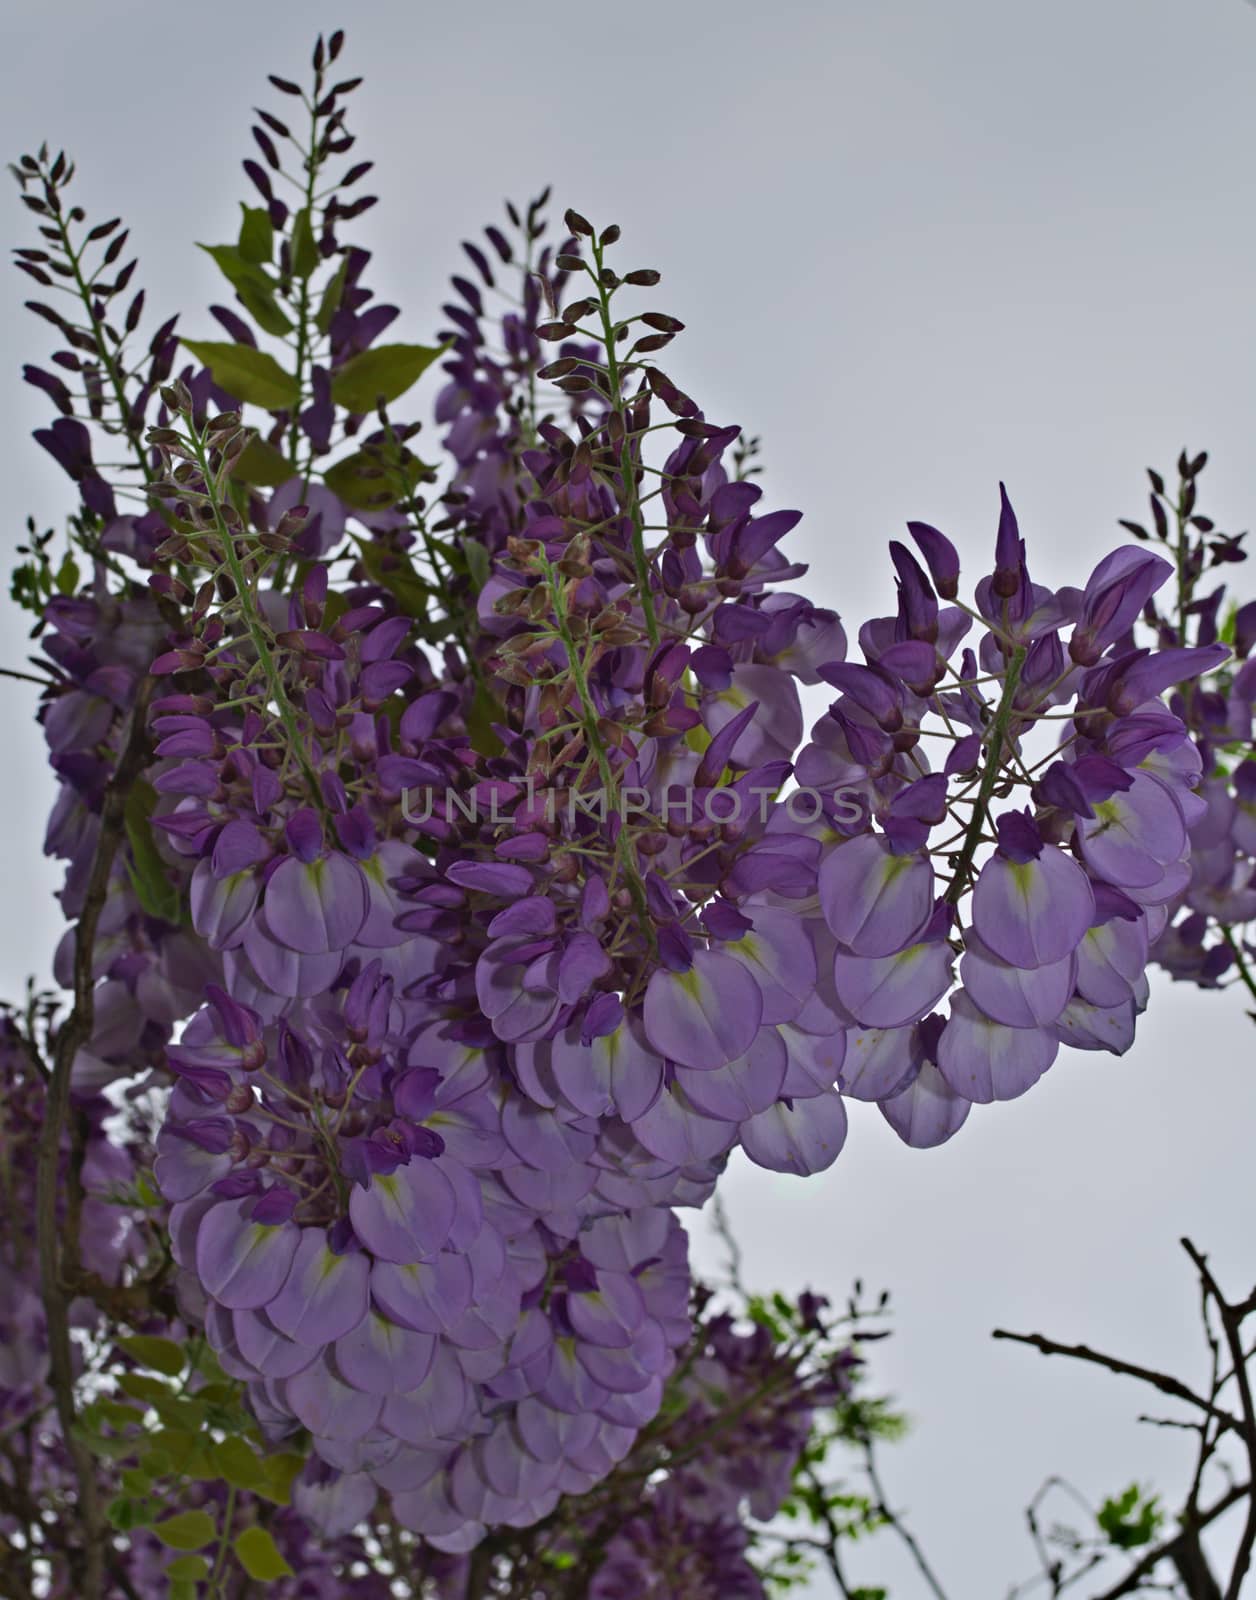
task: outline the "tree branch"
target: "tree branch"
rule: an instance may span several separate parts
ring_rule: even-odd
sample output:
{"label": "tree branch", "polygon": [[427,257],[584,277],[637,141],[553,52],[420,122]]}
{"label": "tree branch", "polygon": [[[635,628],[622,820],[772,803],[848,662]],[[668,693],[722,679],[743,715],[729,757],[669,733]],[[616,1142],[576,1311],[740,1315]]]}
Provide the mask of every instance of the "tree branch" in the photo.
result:
{"label": "tree branch", "polygon": [[[50,1378],[64,1441],[75,1470],[83,1545],[73,1562],[81,1600],[103,1600],[107,1533],[100,1503],[93,1456],[76,1431],[73,1357],[69,1326],[69,1294],[62,1275],[62,1241],[58,1224],[58,1197],[62,1139],[70,1109],[71,1072],[79,1049],[90,1039],[94,1021],[94,945],[97,926],[107,895],[111,872],[123,831],[126,793],[147,762],[147,708],[154,680],[145,677],[138,691],[124,748],[104,796],[99,834],[82,909],[75,931],[73,1011],[56,1033],[37,1162],[36,1219],[39,1265],[50,1358]],[[68,1183],[71,1190],[81,1179],[72,1157]]]}
{"label": "tree branch", "polygon": [[996,1328],[992,1334],[992,1338],[1017,1342],[1031,1346],[1045,1355],[1060,1355],[1091,1363],[1118,1374],[1130,1376],[1148,1384],[1164,1393],[1196,1407],[1217,1419],[1226,1428],[1241,1433],[1244,1426],[1235,1415],[1196,1394],[1172,1375],[1146,1368],[1094,1350],[1085,1344],[1068,1345],[1051,1340],[1040,1334],[1022,1334]]}
{"label": "tree branch", "polygon": [[[1256,1413],[1241,1335],[1242,1313],[1223,1297],[1204,1256],[1187,1237],[1180,1242],[1196,1267],[1206,1291],[1216,1304],[1233,1366],[1233,1375],[1238,1389],[1244,1424],[1240,1432],[1248,1459],[1251,1481],[1256,1485]],[[1249,1499],[1246,1521],[1235,1556],[1224,1600],[1238,1600],[1251,1561],[1253,1548],[1256,1544],[1256,1493]]]}

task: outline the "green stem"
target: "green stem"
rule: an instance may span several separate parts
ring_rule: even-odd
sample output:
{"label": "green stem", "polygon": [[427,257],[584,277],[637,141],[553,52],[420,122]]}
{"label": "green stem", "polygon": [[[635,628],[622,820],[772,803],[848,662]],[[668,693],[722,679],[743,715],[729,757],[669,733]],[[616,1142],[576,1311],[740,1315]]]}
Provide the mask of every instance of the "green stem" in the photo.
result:
{"label": "green stem", "polygon": [[[297,311],[296,380],[298,393],[292,414],[289,441],[289,452],[295,468],[300,444],[300,414],[304,395],[306,362],[309,354],[309,277],[301,275]],[[321,74],[316,78],[314,94],[310,104],[311,112],[310,145],[306,161],[307,173],[304,208],[312,231],[314,195],[319,164],[317,157],[318,106],[321,96]],[[312,453],[302,473],[302,492],[304,496],[312,463]]]}
{"label": "green stem", "polygon": [[1000,758],[1026,653],[1025,647],[1017,647],[1012,655],[1002,697],[992,725],[980,785],[946,899],[952,905],[956,905],[967,887],[967,881],[988,815],[989,803],[1000,772]]}
{"label": "green stem", "polygon": [[323,810],[322,791],[305,751],[303,738],[272,653],[264,626],[253,603],[252,590],[237,551],[233,534],[222,515],[220,494],[206,451],[203,438],[191,424],[189,418],[189,438],[202,474],[213,519],[236,590],[238,604],[256,654],[265,675],[269,692],[288,740],[289,746],[302,772],[317,808]]}
{"label": "green stem", "polygon": [[102,328],[93,308],[90,290],[81,270],[81,256],[72,245],[65,216],[58,205],[55,215],[64,252],[71,267],[75,284],[86,313],[102,367],[109,379],[119,411],[121,428],[131,447],[145,483],[152,483],[153,476],[138,433],[131,424],[129,407],[126,400],[125,389],[116,360],[109,353]]}
{"label": "green stem", "polygon": [[[565,650],[580,703],[586,740],[596,760],[603,788],[604,806],[610,806],[612,796],[618,793],[608,754],[599,735],[597,713],[588,684],[587,676],[569,624],[562,585],[552,564],[545,560],[544,567],[553,597],[557,629]],[[657,953],[657,944],[643,884],[629,853],[628,829],[622,815],[616,845],[616,854],[639,916],[641,930],[652,953]]]}
{"label": "green stem", "polygon": [[224,1509],[222,1526],[214,1564],[209,1580],[209,1600],[222,1593],[221,1584],[226,1562],[235,1510],[236,1488],[233,1484],[228,1484],[226,1501]]}
{"label": "green stem", "polygon": [[621,370],[615,348],[614,327],[610,306],[610,293],[601,280],[603,257],[602,245],[595,239],[593,245],[599,308],[607,357],[607,372],[609,395],[613,414],[620,418],[624,434],[620,455],[620,468],[625,506],[632,523],[632,552],[647,634],[652,646],[657,646],[660,637],[650,580],[650,569],[645,547],[645,529],[628,439],[627,419],[623,402]]}
{"label": "green stem", "polygon": [[1256,1001],[1256,978],[1244,958],[1241,945],[1234,935],[1232,928],[1223,924],[1219,926],[1223,938],[1232,953],[1239,976],[1252,998]]}
{"label": "green stem", "polygon": [[1189,540],[1186,524],[1186,513],[1184,501],[1185,487],[1184,483],[1180,486],[1175,512],[1177,534],[1174,551],[1175,557],[1177,596],[1177,622],[1178,644],[1184,646],[1187,641],[1187,607],[1190,601],[1190,584],[1185,566],[1189,555]]}

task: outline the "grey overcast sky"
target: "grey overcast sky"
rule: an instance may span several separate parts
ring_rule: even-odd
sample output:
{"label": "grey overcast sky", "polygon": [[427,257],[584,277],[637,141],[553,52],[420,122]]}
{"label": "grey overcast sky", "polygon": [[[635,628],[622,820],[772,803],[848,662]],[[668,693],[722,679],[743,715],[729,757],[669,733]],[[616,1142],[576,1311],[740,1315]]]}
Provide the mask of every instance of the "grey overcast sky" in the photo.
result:
{"label": "grey overcast sky", "polygon": [[[911,517],[944,527],[973,561],[990,547],[1000,477],[1009,483],[1041,582],[1080,582],[1142,501],[1142,468],[1206,446],[1205,508],[1230,530],[1255,513],[1256,10],[1239,0],[807,0],[554,5],[224,0],[202,5],[136,0],[10,1],[0,22],[0,147],[9,158],[47,138],[79,159],[79,198],[97,218],[121,212],[131,224],[153,310],[184,309],[183,331],[205,335],[213,325],[196,307],[223,297],[211,265],[191,242],[232,237],[250,109],[269,70],[299,76],[317,28],[349,27],[346,67],[367,77],[353,116],[384,200],[363,226],[377,290],[404,307],[403,338],[431,332],[461,238],[546,183],[600,224],[619,221],[634,259],[664,271],[661,305],[689,322],[668,369],[717,416],[763,434],[772,503],[800,507],[811,593],[853,623],[889,607],[887,540]],[[958,1138],[937,1152],[906,1151],[871,1108],[855,1106],[848,1148],[831,1172],[806,1184],[737,1165],[724,1186],[754,1284],[842,1291],[856,1273],[895,1292],[899,1330],[874,1363],[916,1422],[884,1467],[954,1600],[993,1598],[1033,1568],[1021,1507],[1049,1471],[1101,1495],[1137,1477],[1176,1493],[1186,1462],[1176,1437],[1134,1425],[1143,1397],[1120,1382],[989,1341],[991,1327],[1034,1328],[1198,1372],[1193,1294],[1176,1237],[1191,1233],[1236,1288],[1253,1281],[1252,1206],[1256,1065],[1240,999],[1157,984],[1135,1048],[1123,1060],[1064,1052],[1043,1083],[1018,1103],[976,1111]],[[11,994],[30,967],[46,974],[58,925],[38,844],[50,793],[25,685],[0,693],[4,754],[0,976]],[[14,279],[4,301],[1,447],[12,544],[29,510],[52,522],[69,505],[65,485],[27,435],[46,413],[18,371],[47,348]],[[922,1592],[878,1540],[850,1562],[860,1581],[888,1577],[899,1600]],[[20,662],[23,630],[8,614],[0,660]],[[697,1261],[717,1259],[698,1218]]]}

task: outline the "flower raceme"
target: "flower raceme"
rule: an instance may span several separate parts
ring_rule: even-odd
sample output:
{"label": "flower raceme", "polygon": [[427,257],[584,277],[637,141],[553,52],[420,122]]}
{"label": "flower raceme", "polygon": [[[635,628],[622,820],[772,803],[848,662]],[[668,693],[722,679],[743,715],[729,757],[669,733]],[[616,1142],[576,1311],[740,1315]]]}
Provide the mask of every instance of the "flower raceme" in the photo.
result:
{"label": "flower raceme", "polygon": [[825,997],[848,1030],[840,1086],[848,1095],[879,1101],[888,1120],[910,1144],[934,1144],[956,1132],[972,1104],[1012,1098],[1032,1087],[1064,1045],[1122,1053],[1133,1041],[1136,1014],[1145,1006],[1147,956],[1189,874],[1188,827],[1200,816],[1200,761],[1183,722],[1160,698],[1166,690],[1220,665],[1226,646],[1134,648],[1130,627],[1173,568],[1150,550],[1119,548],[1098,564],[1084,588],[1049,591],[1031,581],[1014,513],[1004,492],[994,571],[978,582],[971,605],[958,602],[959,556],[936,528],[908,524],[925,567],[901,543],[890,546],[898,578],[898,614],[866,623],[858,634],[866,662],[825,665],[821,675],[841,692],[798,760],[797,775],[814,790],[864,794],[867,819],[856,830],[837,823],[825,843],[817,892],[830,942],[832,985]]}
{"label": "flower raceme", "polygon": [[[1149,950],[1198,876],[1188,843],[1215,811],[1183,710],[1228,652],[1213,637],[1138,647],[1131,632],[1173,569],[1151,549],[1116,549],[1080,589],[1037,586],[1005,494],[991,570],[962,601],[960,555],[938,529],[908,524],[916,550],[891,542],[898,610],[859,628],[855,661],[839,617],[809,601],[784,544],[800,514],[766,508],[740,429],[712,422],[653,360],[682,328],[673,315],[624,307],[659,274],[609,264],[620,233],[568,212],[563,243],[545,247],[541,202],[465,249],[475,277],[456,277],[437,413],[449,466],[436,502],[418,494],[443,476],[409,454],[381,373],[422,368],[430,349],[376,344],[395,312],[369,304],[364,255],[335,236],[352,207],[300,229],[251,162],[267,211],[244,219],[264,263],[224,254],[263,333],[309,310],[308,277],[326,265],[325,324],[277,380],[239,313],[217,309],[233,346],[200,344],[173,384],[168,325],[143,399],[125,412],[146,480],[146,515],[119,518],[77,420],[48,446],[81,486],[95,560],[84,591],[41,601],[52,684],[42,720],[61,790],[47,846],[69,862],[64,909],[81,913],[108,782],[133,708],[145,704],[151,751],[101,913],[94,1032],[75,1069],[78,1094],[154,1066],[173,1082],[155,1147],[182,1317],[200,1326],[270,1439],[312,1443],[294,1503],[332,1539],[368,1519],[382,1492],[400,1524],[455,1561],[497,1528],[529,1526],[606,1480],[657,1418],[691,1332],[686,1241],[676,1212],[705,1203],[734,1149],[771,1170],[812,1175],[835,1161],[847,1133],[845,1097],[874,1101],[908,1144],[934,1145],[956,1133],[972,1105],[1025,1093],[1066,1045],[1122,1052],[1132,1041]],[[750,1585],[732,1502],[698,1461],[614,1547],[599,1595],[645,1581],[651,1527],[711,1542],[711,1564]],[[771,1514],[803,1436],[775,1417],[757,1502]],[[823,681],[837,696],[807,737],[799,688]],[[744,1353],[725,1329],[719,1360],[739,1369]]]}
{"label": "flower raceme", "polygon": [[[992,574],[960,605],[958,556],[937,530],[911,527],[926,566],[895,544],[899,612],[860,629],[863,663],[847,661],[839,622],[771,584],[798,573],[775,550],[794,518],[757,514],[758,491],[722,467],[737,432],[699,423],[664,460],[665,536],[637,569],[638,463],[625,489],[611,442],[624,394],[608,387],[579,432],[586,465],[553,425],[523,457],[515,530],[493,544],[467,642],[471,671],[440,677],[385,594],[363,595],[328,624],[326,568],[316,563],[287,602],[274,653],[300,747],[256,698],[257,662],[219,640],[210,672],[223,701],[166,696],[155,705],[161,826],[191,869],[193,925],[223,962],[224,986],[168,1058],[180,1081],[162,1138],[159,1180],[177,1206],[177,1258],[202,1288],[210,1336],[276,1432],[304,1424],[327,1466],[392,1493],[416,1530],[459,1551],[494,1523],[541,1517],[577,1481],[527,1444],[522,1417],[594,1416],[596,1478],[657,1407],[683,1307],[649,1309],[636,1258],[597,1259],[599,1229],[638,1228],[675,1205],[702,1203],[734,1146],[779,1171],[816,1172],[836,1158],[846,1131],[842,1094],[876,1101],[907,1142],[931,1145],[955,1132],[971,1104],[1022,1094],[1051,1064],[1061,1043],[1124,1050],[1145,997],[1146,952],[1182,882],[1199,762],[1163,691],[1218,661],[1224,650],[1130,649],[1129,620],[1169,571],[1154,554],[1117,550],[1079,591],[1034,586],[1006,498]],[[669,803],[680,793],[783,794],[801,731],[797,683],[820,680],[839,691],[796,763],[825,813],[804,823],[781,798],[724,824]],[[551,803],[594,791],[650,796],[632,810]],[[472,688],[494,707],[493,739],[471,738]],[[658,380],[635,395],[629,441],[645,433]],[[401,803],[411,785],[438,796],[418,815]]]}

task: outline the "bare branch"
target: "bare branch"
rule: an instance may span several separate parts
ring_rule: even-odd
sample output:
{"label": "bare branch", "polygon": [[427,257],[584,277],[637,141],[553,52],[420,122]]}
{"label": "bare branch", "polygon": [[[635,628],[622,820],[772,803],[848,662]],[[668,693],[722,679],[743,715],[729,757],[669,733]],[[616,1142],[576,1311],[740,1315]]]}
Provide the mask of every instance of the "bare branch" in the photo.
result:
{"label": "bare branch", "polygon": [[996,1328],[991,1337],[1026,1344],[1046,1355],[1060,1355],[1087,1362],[1119,1374],[1133,1377],[1152,1386],[1161,1392],[1194,1406],[1215,1418],[1228,1429],[1241,1433],[1243,1425],[1238,1417],[1196,1394],[1183,1383],[1171,1375],[1151,1369],[1096,1351],[1084,1344],[1063,1344],[1039,1334],[1022,1334]]}

